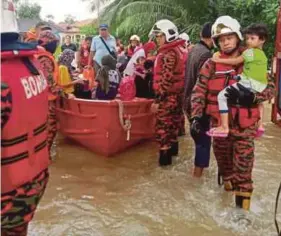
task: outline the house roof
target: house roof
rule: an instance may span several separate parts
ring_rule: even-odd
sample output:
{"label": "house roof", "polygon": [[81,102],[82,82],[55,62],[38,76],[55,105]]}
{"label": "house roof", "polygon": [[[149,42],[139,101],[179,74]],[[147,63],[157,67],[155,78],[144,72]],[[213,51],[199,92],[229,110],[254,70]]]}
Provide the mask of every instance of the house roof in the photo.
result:
{"label": "house roof", "polygon": [[33,27],[35,27],[35,26],[39,21],[40,23],[40,19],[19,19],[17,20],[19,29],[20,32],[26,32]]}
{"label": "house roof", "polygon": [[96,19],[85,19],[87,20],[77,21],[73,24],[75,27],[82,27],[86,25],[95,24],[96,24]]}
{"label": "house roof", "polygon": [[[78,21],[73,24],[68,24],[63,22],[58,24],[52,21],[43,21],[45,24],[52,28],[52,31],[58,33],[56,32],[63,33],[79,33],[80,31],[80,27],[91,24],[96,24],[96,20],[94,19],[85,19],[87,20],[79,21]],[[26,32],[33,27],[39,22],[42,22],[42,20],[38,19],[18,19],[18,24],[20,32]]]}
{"label": "house roof", "polygon": [[[42,22],[42,20],[38,19],[17,19],[20,32],[26,32],[36,25],[38,22]],[[43,21],[44,23],[50,27],[51,27],[53,32],[64,32],[65,30],[63,28],[51,21],[45,22],[47,21]]]}
{"label": "house roof", "polygon": [[49,21],[47,22],[49,26],[53,29],[54,29],[59,32],[63,32],[66,30],[64,28],[57,24],[51,21]]}
{"label": "house roof", "polygon": [[59,23],[58,26],[63,29],[63,32],[66,33],[75,33],[80,32],[80,29],[73,24],[61,23]]}

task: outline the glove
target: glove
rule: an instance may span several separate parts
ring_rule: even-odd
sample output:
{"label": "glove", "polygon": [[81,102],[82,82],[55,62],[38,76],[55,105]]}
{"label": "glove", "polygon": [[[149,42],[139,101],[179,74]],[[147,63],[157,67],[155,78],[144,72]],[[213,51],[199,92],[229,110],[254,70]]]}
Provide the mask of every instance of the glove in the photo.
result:
{"label": "glove", "polygon": [[228,100],[228,103],[234,105],[239,105],[247,107],[249,107],[255,104],[256,104],[255,99],[255,94],[248,89],[243,86],[239,84],[237,84],[238,90],[232,86],[226,89],[226,96]]}
{"label": "glove", "polygon": [[190,120],[191,123],[190,126],[190,130],[191,136],[192,136],[194,140],[199,138],[202,131],[203,133],[204,131],[202,125],[201,125],[198,117],[196,117]]}

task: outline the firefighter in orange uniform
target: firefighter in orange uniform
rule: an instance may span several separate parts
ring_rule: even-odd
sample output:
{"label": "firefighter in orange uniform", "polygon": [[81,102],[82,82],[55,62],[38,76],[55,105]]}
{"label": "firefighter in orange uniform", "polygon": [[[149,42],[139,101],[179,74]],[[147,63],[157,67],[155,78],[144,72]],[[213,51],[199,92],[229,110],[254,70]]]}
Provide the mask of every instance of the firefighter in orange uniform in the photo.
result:
{"label": "firefighter in orange uniform", "polygon": [[159,46],[158,53],[155,61],[154,70],[154,78],[153,85],[156,97],[155,101],[152,105],[152,111],[156,113],[156,137],[160,145],[159,160],[159,166],[172,165],[172,156],[178,155],[178,149],[179,147],[177,139],[182,112],[182,97],[184,86],[184,67],[185,51],[184,47],[185,41],[180,39],[177,27],[170,20],[161,20],[156,22],[150,33],[150,36],[156,36]]}
{"label": "firefighter in orange uniform", "polygon": [[48,114],[48,148],[50,153],[50,151],[53,143],[57,133],[57,122],[55,109],[56,105],[56,100],[61,91],[57,84],[59,75],[58,70],[58,65],[53,55],[55,52],[59,42],[57,37],[49,30],[45,30],[40,33],[38,41],[39,45],[42,47],[39,51],[36,57],[40,63],[44,74],[47,80],[48,86],[49,113]]}
{"label": "firefighter in orange uniform", "polygon": [[[245,90],[239,91],[232,87],[228,91],[228,95],[231,107],[230,110],[230,135],[226,138],[213,138],[213,149],[217,162],[219,174],[223,179],[225,191],[234,191],[236,206],[249,211],[251,197],[253,190],[252,172],[254,160],[254,140],[256,133],[256,128],[259,118],[259,112],[257,104],[263,102],[272,98],[274,94],[274,85],[270,79],[267,87],[263,92],[256,95],[249,91]],[[218,107],[217,94],[227,86],[236,82],[236,77],[242,70],[242,65],[237,67],[224,64],[215,63],[209,58],[201,68],[198,80],[194,88],[191,101],[192,105],[192,110],[191,115],[192,119],[192,123],[196,123],[198,119],[202,116],[204,112],[211,117],[211,126],[216,127],[220,121],[220,116]],[[241,55],[243,49],[240,47],[240,43],[243,39],[238,21],[228,16],[223,16],[218,18],[212,27],[212,36],[215,45],[219,47],[221,58],[225,58],[236,57]],[[192,127],[196,127],[200,129],[200,126],[191,124]]]}
{"label": "firefighter in orange uniform", "polygon": [[49,157],[47,145],[48,87],[47,82],[42,72],[38,69],[40,64],[35,60],[35,56],[38,51],[34,44],[22,43],[18,41],[19,36],[18,32],[14,6],[11,0],[1,0],[1,80],[1,129],[2,133],[1,140],[1,236],[27,236],[28,224],[32,219],[37,206],[45,190],[48,180],[49,175],[48,171],[49,161]]}

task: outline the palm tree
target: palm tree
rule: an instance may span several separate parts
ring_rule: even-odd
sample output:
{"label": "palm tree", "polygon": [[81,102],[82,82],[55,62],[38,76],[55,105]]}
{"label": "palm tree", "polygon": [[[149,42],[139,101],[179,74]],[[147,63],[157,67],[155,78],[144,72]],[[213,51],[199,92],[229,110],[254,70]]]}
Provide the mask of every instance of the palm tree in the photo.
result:
{"label": "palm tree", "polygon": [[173,0],[175,1],[167,0],[115,0],[102,10],[101,16],[102,20],[109,23],[119,36],[128,36],[137,32],[141,37],[146,36],[149,30],[156,21],[164,18],[172,20],[179,28],[181,30],[186,29],[186,31],[192,34],[197,34],[199,28],[202,21],[204,21],[204,17],[199,17],[204,15],[204,11],[207,13],[208,0]]}
{"label": "palm tree", "polygon": [[[103,4],[109,4],[103,8],[100,17],[103,22],[110,24],[111,30],[121,37],[127,38],[131,35],[136,33],[145,38],[156,21],[164,18],[172,20],[178,27],[180,31],[184,30],[190,35],[193,40],[198,39],[200,29],[202,24],[207,21],[213,22],[219,15],[227,15],[229,14],[239,20],[239,21],[243,27],[255,22],[263,22],[268,24],[271,36],[274,37],[275,25],[278,4],[276,0],[82,0],[85,1],[90,1],[92,5],[92,9],[95,10]],[[271,52],[273,47],[272,42],[269,45]]]}
{"label": "palm tree", "polygon": [[51,14],[49,14],[45,16],[46,20],[54,21],[52,20],[54,20],[54,16]]}
{"label": "palm tree", "polygon": [[89,2],[89,4],[91,7],[91,11],[95,12],[96,10],[98,18],[97,21],[98,25],[100,22],[100,11],[101,7],[108,3],[108,2],[112,2],[112,0],[83,0],[81,1],[88,2]]}

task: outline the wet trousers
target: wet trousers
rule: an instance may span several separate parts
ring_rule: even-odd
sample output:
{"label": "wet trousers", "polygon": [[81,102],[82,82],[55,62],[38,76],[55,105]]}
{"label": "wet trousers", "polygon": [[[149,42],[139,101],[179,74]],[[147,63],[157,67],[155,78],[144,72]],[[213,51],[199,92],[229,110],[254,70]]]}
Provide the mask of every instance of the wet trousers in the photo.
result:
{"label": "wet trousers", "polygon": [[178,95],[171,95],[166,97],[163,101],[160,101],[159,106],[159,108],[156,114],[156,139],[159,143],[161,151],[162,150],[166,150],[170,148],[173,142],[177,142],[178,133],[182,116],[182,109],[179,105],[180,96]]}
{"label": "wet trousers", "polygon": [[31,181],[16,189],[12,191],[7,193],[1,194],[1,236],[23,236],[27,235],[28,224],[32,219],[38,204],[43,195],[48,181],[49,173],[47,169],[46,169],[37,176]]}
{"label": "wet trousers", "polygon": [[219,172],[223,177],[223,181],[231,181],[234,191],[241,192],[252,192],[253,190],[252,172],[254,163],[254,139],[256,131],[256,124],[255,124],[245,129],[241,129],[238,125],[233,125],[230,129],[230,134],[228,138],[213,138],[213,148],[217,163]]}
{"label": "wet trousers", "polygon": [[179,131],[179,136],[185,135],[186,134],[185,127],[185,117],[183,109],[183,103],[182,96],[183,98],[183,93],[181,93],[178,97],[178,102],[180,110],[181,108],[179,115],[179,129],[178,127]]}
{"label": "wet trousers", "polygon": [[210,138],[207,134],[206,136],[206,131],[208,131],[210,127],[210,122],[208,117],[207,116],[203,116],[200,120],[200,123],[203,130],[201,131],[203,131],[199,137],[194,137],[192,136],[193,139],[195,144],[195,157],[194,164],[196,167],[205,168],[209,167],[210,158],[211,140],[211,136]]}

